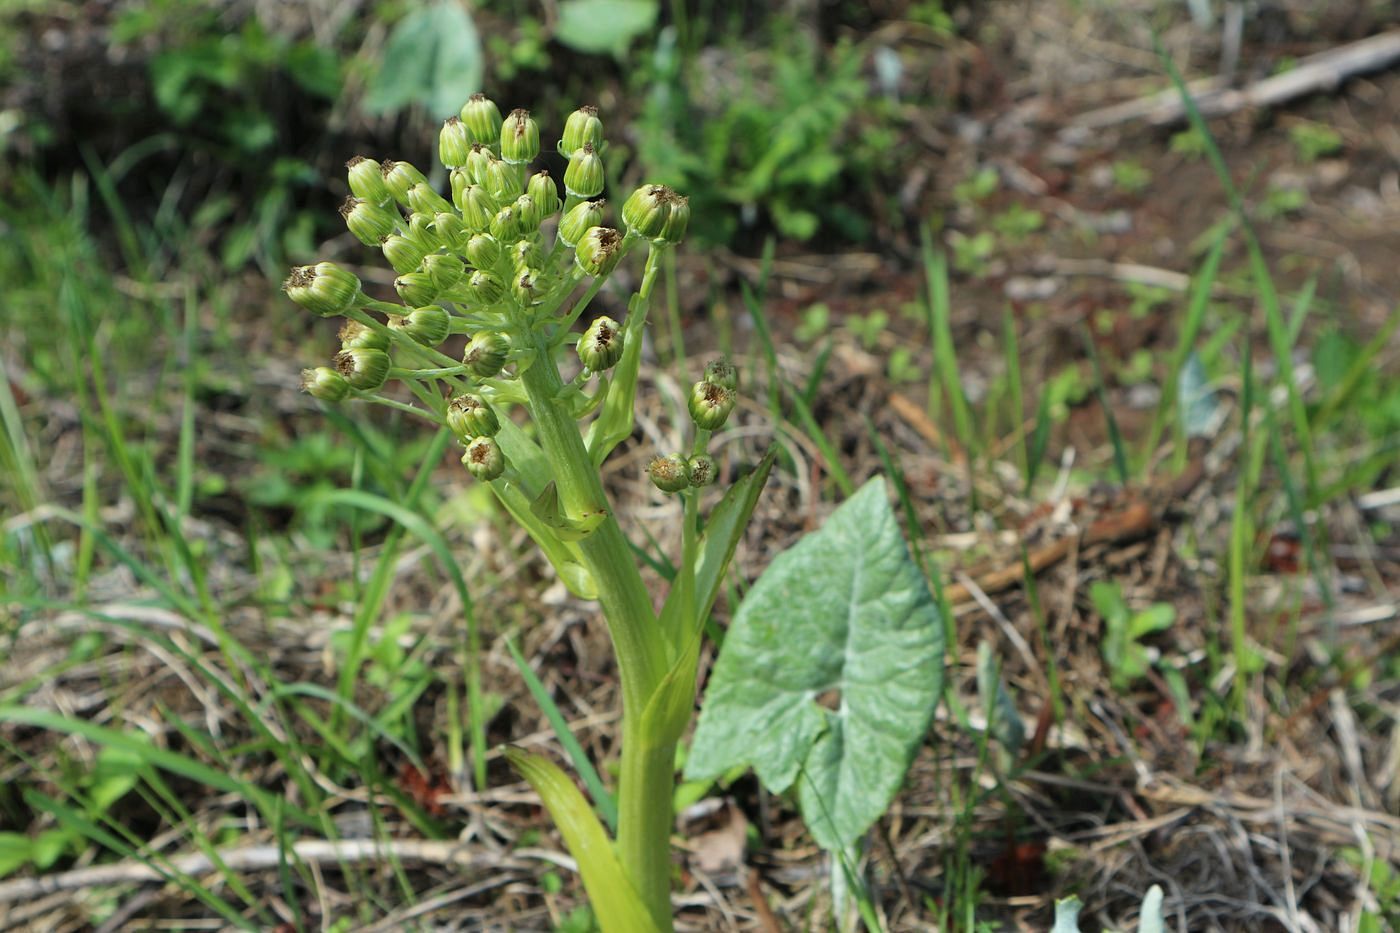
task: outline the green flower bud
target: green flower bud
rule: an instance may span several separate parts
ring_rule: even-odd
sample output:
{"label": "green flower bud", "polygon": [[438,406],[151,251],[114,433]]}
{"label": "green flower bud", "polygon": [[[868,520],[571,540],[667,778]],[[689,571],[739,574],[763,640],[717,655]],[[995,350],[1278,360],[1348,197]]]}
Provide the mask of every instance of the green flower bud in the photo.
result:
{"label": "green flower bud", "polygon": [[524,238],[510,245],[508,251],[512,261],[512,267],[517,270],[524,268],[539,268],[543,260],[543,255],[535,238]]}
{"label": "green flower bud", "polygon": [[449,187],[452,203],[461,212],[463,205],[463,197],[468,186],[474,183],[469,171],[462,166],[451,170],[449,174]]}
{"label": "green flower bud", "polygon": [[524,182],[524,166],[497,160],[490,163],[485,170],[483,182],[490,193],[501,202],[512,201],[522,193]]}
{"label": "green flower bud", "polygon": [[466,172],[471,182],[475,184],[484,184],[489,166],[499,160],[487,146],[480,144],[475,144],[469,151],[465,167]]}
{"label": "green flower bud", "polygon": [[605,183],[605,175],[602,161],[590,143],[586,143],[572,153],[564,177],[565,192],[572,196],[582,198],[592,198],[602,193]]}
{"label": "green flower bud", "polygon": [[737,391],[739,382],[739,373],[737,368],[726,359],[720,358],[708,362],[704,371],[704,381],[714,383],[732,391]]}
{"label": "green flower bud", "polygon": [[414,213],[409,216],[407,236],[423,248],[425,252],[433,252],[447,245],[434,229],[434,219],[435,215],[423,213]]}
{"label": "green flower bud", "polygon": [[481,270],[489,270],[493,268],[501,256],[501,248],[500,241],[488,233],[482,232],[472,235],[466,245],[466,254],[471,265]]}
{"label": "green flower bud", "polygon": [[456,256],[446,253],[437,253],[426,256],[420,270],[427,273],[436,287],[443,292],[449,291],[461,281],[465,275],[465,264]]}
{"label": "green flower bud", "polygon": [[338,402],[344,400],[352,390],[346,378],[334,369],[327,367],[318,367],[314,369],[303,370],[301,386],[303,390],[318,399],[330,402]]}
{"label": "green flower bud", "polygon": [[658,238],[670,246],[678,245],[684,238],[690,217],[689,198],[673,194],[669,214]]}
{"label": "green flower bud", "polygon": [[528,308],[538,303],[541,299],[544,291],[538,271],[524,266],[516,270],[512,279],[511,286],[513,296],[522,308]]}
{"label": "green flower bud", "polygon": [[418,307],[433,304],[439,297],[441,292],[428,273],[421,271],[413,271],[400,275],[394,282],[394,287],[404,304],[411,307]]}
{"label": "green flower bud", "polygon": [[659,237],[669,216],[672,202],[675,197],[671,189],[659,184],[646,184],[639,187],[629,196],[622,209],[622,218],[629,233],[652,239]]}
{"label": "green flower bud", "polygon": [[581,148],[587,143],[595,149],[601,149],[603,141],[603,130],[602,123],[598,116],[598,108],[585,104],[569,115],[566,122],[559,148],[564,155],[572,153]]}
{"label": "green flower bud", "polygon": [[443,165],[450,170],[465,165],[472,141],[468,130],[458,117],[454,116],[445,120],[439,136],[439,156]]}
{"label": "green flower bud", "polygon": [[693,421],[701,429],[713,431],[721,428],[736,405],[736,396],[734,391],[716,383],[705,381],[695,383],[688,398],[688,409]]}
{"label": "green flower bud", "polygon": [[421,182],[410,189],[407,195],[409,207],[415,214],[421,214],[431,217],[439,212],[452,210],[453,205],[441,196],[426,182]]}
{"label": "green flower bud", "polygon": [[499,138],[503,120],[497,105],[484,94],[478,93],[471,96],[461,110],[460,118],[473,142],[485,145],[495,143]]}
{"label": "green flower bud", "polygon": [[562,204],[557,187],[547,171],[540,171],[530,177],[527,183],[526,192],[538,206],[543,218],[551,216],[559,210]]}
{"label": "green flower bud", "polygon": [[453,210],[438,212],[433,219],[433,230],[449,249],[460,253],[471,235],[461,217]]}
{"label": "green flower bud", "polygon": [[615,229],[595,226],[589,229],[576,247],[576,262],[585,273],[595,276],[605,276],[612,271],[621,257],[622,236]]}
{"label": "green flower bud", "polygon": [[365,245],[373,246],[378,244],[382,238],[395,231],[396,225],[396,218],[395,214],[366,200],[351,197],[346,200],[339,209],[349,231]]}
{"label": "green flower bud", "polygon": [[515,109],[507,116],[501,128],[500,142],[502,159],[513,164],[527,164],[539,155],[540,141],[539,128],[526,109]]}
{"label": "green flower bud", "polygon": [[659,489],[667,493],[676,493],[690,486],[686,460],[679,454],[672,454],[667,456],[654,458],[648,465],[647,471],[652,483]]}
{"label": "green flower bud", "polygon": [[426,183],[426,178],[421,171],[406,161],[387,160],[381,164],[382,178],[391,197],[402,205],[408,206],[408,193],[416,185]]}
{"label": "green flower bud", "polygon": [[499,277],[487,270],[478,270],[471,275],[468,280],[468,292],[476,303],[487,308],[501,301],[505,293],[505,285]]}
{"label": "green flower bud", "polygon": [[320,262],[313,266],[294,267],[284,284],[283,289],[295,303],[320,316],[327,317],[339,315],[353,307],[360,292],[360,282],[356,276],[331,262]]}
{"label": "green flower bud", "polygon": [[503,474],[505,466],[504,455],[495,439],[489,436],[479,436],[472,439],[467,445],[462,461],[470,473],[479,480],[492,481]]}
{"label": "green flower bud", "polygon": [[390,327],[399,330],[418,343],[430,347],[435,347],[447,339],[450,331],[450,315],[443,307],[433,305],[413,309],[405,316],[391,316],[389,323]]}
{"label": "green flower bud", "polygon": [[539,228],[543,218],[543,212],[533,199],[527,194],[522,194],[512,202],[516,210],[517,219],[523,234],[528,235],[535,233]]}
{"label": "green flower bud", "polygon": [[607,317],[600,317],[593,321],[580,339],[577,348],[579,358],[585,368],[592,372],[603,372],[613,367],[622,357],[624,346],[624,333],[617,322]]}
{"label": "green flower bud", "polygon": [[580,242],[589,229],[599,225],[603,218],[603,208],[606,202],[602,200],[584,201],[576,205],[565,214],[560,223],[558,231],[559,240],[566,246],[572,248]]}
{"label": "green flower bud", "polygon": [[361,349],[367,349],[388,350],[390,343],[390,338],[386,333],[354,321],[347,321],[342,327],[339,334],[342,350]]}
{"label": "green flower bud", "polygon": [[356,156],[346,163],[349,187],[354,197],[362,199],[376,205],[382,205],[392,198],[385,181],[380,164],[361,156]]}
{"label": "green flower bud", "polygon": [[470,185],[464,191],[460,207],[467,229],[477,232],[486,230],[501,207],[500,203],[482,185]]}
{"label": "green flower bud", "polygon": [[503,333],[484,331],[476,334],[468,341],[462,360],[463,364],[473,376],[481,379],[490,378],[499,374],[506,363],[510,347],[508,339]]}
{"label": "green flower bud", "polygon": [[513,203],[500,209],[491,220],[488,231],[501,242],[512,242],[525,233],[518,210]]}
{"label": "green flower bud", "polygon": [[462,395],[452,399],[449,404],[446,417],[447,423],[456,436],[465,441],[480,436],[494,436],[500,429],[499,420],[494,412],[481,397],[474,395]]}
{"label": "green flower bud", "polygon": [[335,356],[334,361],[338,372],[352,388],[362,391],[372,391],[381,387],[387,379],[391,363],[389,354],[383,350],[365,349],[349,349],[342,351]]}
{"label": "green flower bud", "polygon": [[715,462],[711,456],[701,454],[690,457],[687,463],[687,476],[690,487],[703,487],[713,484],[717,477],[717,470]]}
{"label": "green flower bud", "polygon": [[386,259],[394,270],[401,274],[417,270],[428,252],[421,243],[400,234],[392,234],[381,241],[381,249]]}

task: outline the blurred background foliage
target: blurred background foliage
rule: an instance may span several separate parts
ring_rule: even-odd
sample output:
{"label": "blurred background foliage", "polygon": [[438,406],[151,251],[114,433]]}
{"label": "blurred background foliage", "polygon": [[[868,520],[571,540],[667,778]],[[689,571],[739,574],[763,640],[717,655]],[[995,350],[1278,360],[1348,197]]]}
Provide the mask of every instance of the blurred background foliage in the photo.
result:
{"label": "blurred background foliage", "polygon": [[912,94],[899,46],[952,38],[955,20],[937,3],[824,3],[810,11],[708,1],[570,0],[546,5],[512,0],[297,4],[192,0],[68,3],[51,0],[3,0],[0,48],[0,144],[8,171],[2,195],[13,205],[25,196],[19,165],[49,184],[79,173],[105,173],[136,220],[187,217],[195,241],[212,247],[225,271],[256,263],[270,277],[286,262],[309,258],[324,240],[341,234],[333,210],[345,153],[396,154],[429,168],[434,126],[474,91],[485,90],[505,103],[533,101],[543,126],[554,126],[581,101],[600,105],[617,141],[608,168],[624,184],[652,178],[693,193],[700,241],[755,251],[769,232],[802,241],[867,242],[874,217],[888,218],[903,107],[926,103],[927,87]]}

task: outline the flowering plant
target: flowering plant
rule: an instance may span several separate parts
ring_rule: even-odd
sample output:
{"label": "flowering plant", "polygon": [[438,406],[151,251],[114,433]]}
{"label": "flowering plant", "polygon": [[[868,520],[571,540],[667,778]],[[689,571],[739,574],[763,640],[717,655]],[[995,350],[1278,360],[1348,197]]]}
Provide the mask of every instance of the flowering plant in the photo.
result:
{"label": "flowering plant", "polygon": [[[528,533],[574,595],[599,602],[616,655],[623,692],[622,742],[616,839],[608,833],[570,777],[546,758],[510,748],[507,758],[541,796],[569,846],[604,931],[671,930],[669,853],[676,745],[693,714],[701,630],[771,465],[771,457],[734,484],[701,522],[699,492],[719,476],[708,443],[736,406],[738,371],[723,359],[710,363],[687,397],[694,433],[690,449],[653,458],[647,470],[657,488],[682,498],[681,561],[659,614],[600,480],[600,465],[632,431],[644,327],[662,254],[682,240],[690,215],[689,200],[662,185],[646,184],[633,191],[621,207],[622,231],[605,225],[604,130],[595,108],[581,107],[568,117],[558,149],[568,160],[562,192],[547,172],[529,172],[540,151],[540,129],[527,111],[518,108],[503,118],[495,103],[479,93],[441,127],[438,155],[449,172],[450,199],[433,189],[422,172],[407,162],[352,159],[347,166],[351,196],[340,209],[349,229],[365,245],[378,248],[396,272],[397,303],[370,298],[355,275],[329,261],[294,269],[284,285],[289,298],[316,315],[346,318],[334,364],[305,372],[307,392],[329,403],[358,398],[388,405],[452,430],[463,447],[462,462]],[[645,270],[623,321],[597,316],[579,333],[575,328],[620,261],[645,246]],[[460,360],[438,349],[454,334],[468,337]],[[413,401],[384,393],[391,380],[405,386]]]}

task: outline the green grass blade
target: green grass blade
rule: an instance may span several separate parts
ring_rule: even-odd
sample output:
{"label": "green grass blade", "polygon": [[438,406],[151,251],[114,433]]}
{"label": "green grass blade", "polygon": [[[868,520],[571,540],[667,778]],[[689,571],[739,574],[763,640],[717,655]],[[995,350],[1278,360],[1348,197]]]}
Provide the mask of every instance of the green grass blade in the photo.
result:
{"label": "green grass blade", "polygon": [[1112,448],[1115,469],[1120,483],[1126,486],[1129,481],[1129,472],[1124,443],[1107,392],[1097,349],[1092,335],[1086,325],[1083,332],[1086,349],[1093,370],[1095,391],[1103,413]]}
{"label": "green grass blade", "polygon": [[507,637],[505,643],[530,693],[550,723],[561,745],[589,792],[597,809],[610,830],[616,832],[618,815],[616,801],[603,783],[587,754],[572,733],[563,715],[547,689],[535,674],[513,640]]}

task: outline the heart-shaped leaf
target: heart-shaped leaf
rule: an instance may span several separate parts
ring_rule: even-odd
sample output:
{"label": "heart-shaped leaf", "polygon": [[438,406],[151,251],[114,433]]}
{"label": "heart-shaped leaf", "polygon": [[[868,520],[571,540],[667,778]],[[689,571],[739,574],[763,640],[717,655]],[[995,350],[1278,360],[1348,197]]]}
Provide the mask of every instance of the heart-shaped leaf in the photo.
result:
{"label": "heart-shaped leaf", "polygon": [[712,778],[737,764],[750,764],[768,789],[782,793],[801,777],[797,791],[803,815],[817,842],[831,851],[845,847],[858,838],[891,803],[926,729],[942,690],[944,630],[935,602],[901,535],[882,480],[872,480],[832,514],[823,527],[777,557],[752,588],[733,621],[713,673],[687,763],[688,779]]}

